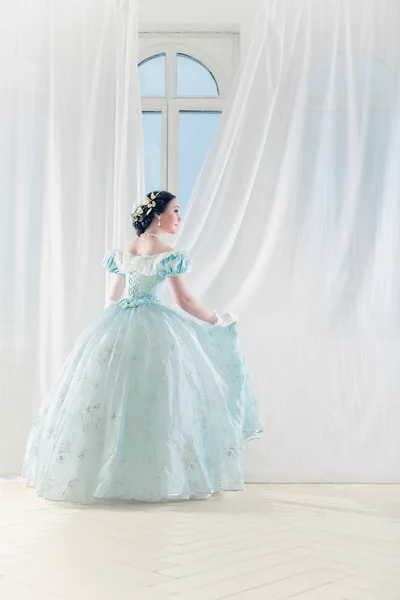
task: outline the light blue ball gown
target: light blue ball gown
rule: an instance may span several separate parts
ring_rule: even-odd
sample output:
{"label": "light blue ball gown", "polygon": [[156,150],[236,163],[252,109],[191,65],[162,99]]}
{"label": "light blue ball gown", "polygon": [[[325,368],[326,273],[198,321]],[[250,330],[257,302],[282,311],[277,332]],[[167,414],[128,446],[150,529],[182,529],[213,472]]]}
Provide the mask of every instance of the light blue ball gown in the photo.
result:
{"label": "light blue ball gown", "polygon": [[118,250],[106,255],[103,264],[108,271],[126,277],[126,297],[107,308],[102,316],[83,331],[62,368],[30,432],[22,473],[27,485],[35,487],[39,495],[52,500],[89,503],[106,499],[134,499],[142,501],[160,501],[201,497],[220,491],[244,489],[243,450],[245,441],[258,437],[261,429],[256,402],[251,392],[235,324],[226,327],[214,326],[199,322],[162,304],[162,292],[167,278],[186,275],[192,263],[186,253],[173,251],[151,256],[137,256]]}

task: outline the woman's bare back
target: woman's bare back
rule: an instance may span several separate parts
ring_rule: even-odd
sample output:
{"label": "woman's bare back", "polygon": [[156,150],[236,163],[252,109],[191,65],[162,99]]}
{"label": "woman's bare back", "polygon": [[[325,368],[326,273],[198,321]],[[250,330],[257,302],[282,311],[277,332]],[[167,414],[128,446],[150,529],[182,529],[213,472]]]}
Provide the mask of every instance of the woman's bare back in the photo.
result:
{"label": "woman's bare back", "polygon": [[131,242],[126,246],[125,251],[129,253],[134,255],[141,256],[154,255],[174,250],[175,249],[163,243],[158,237],[148,236],[142,236],[132,242]]}

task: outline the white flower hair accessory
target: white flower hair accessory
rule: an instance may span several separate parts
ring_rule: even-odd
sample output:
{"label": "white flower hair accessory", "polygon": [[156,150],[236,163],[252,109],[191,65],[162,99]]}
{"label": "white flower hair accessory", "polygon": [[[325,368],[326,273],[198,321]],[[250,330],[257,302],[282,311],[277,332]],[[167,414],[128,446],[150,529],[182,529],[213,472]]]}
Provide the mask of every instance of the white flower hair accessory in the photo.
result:
{"label": "white flower hair accessory", "polygon": [[131,216],[133,223],[137,222],[137,221],[141,222],[145,216],[148,216],[156,206],[156,202],[155,201],[160,192],[156,193],[152,192],[149,197],[146,197],[145,201],[140,204],[133,212]]}

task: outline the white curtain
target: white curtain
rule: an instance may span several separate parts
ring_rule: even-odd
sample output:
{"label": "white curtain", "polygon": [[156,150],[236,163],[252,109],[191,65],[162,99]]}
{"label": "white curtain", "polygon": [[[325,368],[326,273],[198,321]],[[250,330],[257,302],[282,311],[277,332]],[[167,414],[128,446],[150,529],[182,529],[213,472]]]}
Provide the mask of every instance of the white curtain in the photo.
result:
{"label": "white curtain", "polygon": [[265,425],[264,438],[248,447],[248,481],[303,482],[400,482],[400,271],[400,2],[388,0],[268,0],[262,6],[254,28],[252,44],[188,208],[178,245],[190,251],[196,263],[190,285],[211,307],[238,312],[245,352]]}
{"label": "white curtain", "polygon": [[18,473],[29,427],[51,379],[82,328],[103,309],[105,275],[100,263],[105,249],[120,246],[132,234],[129,219],[130,207],[143,192],[140,103],[137,75],[137,0],[14,0],[0,5],[0,178],[1,200],[0,251],[1,286],[0,305],[0,473]]}

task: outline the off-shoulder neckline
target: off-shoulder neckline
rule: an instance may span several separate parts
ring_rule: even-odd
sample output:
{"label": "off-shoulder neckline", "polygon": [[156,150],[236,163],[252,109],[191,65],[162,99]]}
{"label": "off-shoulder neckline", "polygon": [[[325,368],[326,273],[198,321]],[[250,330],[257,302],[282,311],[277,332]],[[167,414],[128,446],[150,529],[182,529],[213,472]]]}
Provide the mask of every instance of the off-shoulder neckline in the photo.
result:
{"label": "off-shoulder neckline", "polygon": [[121,254],[134,258],[140,258],[144,259],[149,258],[154,258],[162,256],[164,256],[172,254],[184,254],[186,253],[178,250],[172,250],[154,254],[144,255],[137,255],[132,253],[125,250],[120,250],[116,252],[121,252]]}

